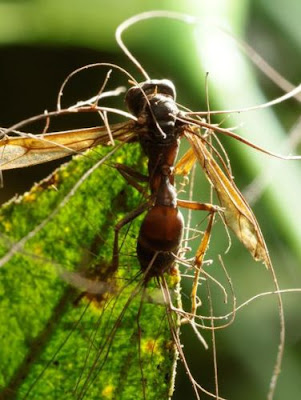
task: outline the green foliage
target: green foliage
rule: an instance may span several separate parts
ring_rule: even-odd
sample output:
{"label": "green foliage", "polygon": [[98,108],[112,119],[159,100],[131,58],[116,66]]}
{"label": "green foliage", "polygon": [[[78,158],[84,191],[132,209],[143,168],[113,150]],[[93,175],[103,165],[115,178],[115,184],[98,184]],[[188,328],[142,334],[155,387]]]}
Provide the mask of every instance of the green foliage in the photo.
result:
{"label": "green foliage", "polygon": [[[135,254],[135,238],[137,234],[138,221],[134,221],[126,235],[121,250],[120,265],[116,275],[111,266],[114,224],[140,202],[137,195],[111,165],[102,165],[85,180],[64,207],[59,208],[60,203],[88,170],[110,150],[97,148],[63,166],[21,198],[14,199],[2,209],[0,217],[1,225],[1,249],[2,255],[43,221],[56,209],[57,213],[1,270],[0,296],[1,306],[1,338],[0,345],[2,398],[31,399],[77,398],[100,399],[131,399],[142,396],[143,386],[149,399],[168,398],[175,354],[166,317],[166,310],[158,296],[154,284],[149,285],[142,300],[143,287]],[[81,295],[79,291],[65,282],[67,271],[77,271],[99,280],[100,293]],[[140,153],[136,145],[118,152],[115,161],[139,164]],[[79,275],[71,275],[76,279]]]}

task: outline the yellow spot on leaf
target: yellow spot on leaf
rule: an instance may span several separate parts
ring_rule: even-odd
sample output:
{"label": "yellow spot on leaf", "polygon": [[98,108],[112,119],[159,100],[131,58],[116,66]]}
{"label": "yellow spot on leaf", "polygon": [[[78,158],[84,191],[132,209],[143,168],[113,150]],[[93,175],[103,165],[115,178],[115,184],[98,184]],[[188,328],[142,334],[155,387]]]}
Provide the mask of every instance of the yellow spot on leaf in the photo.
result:
{"label": "yellow spot on leaf", "polygon": [[61,175],[62,179],[65,179],[69,177],[69,172],[65,170],[62,170],[62,171]]}
{"label": "yellow spot on leaf", "polygon": [[36,194],[32,192],[28,192],[24,194],[23,199],[25,203],[30,203],[35,201],[36,199]]}
{"label": "yellow spot on leaf", "polygon": [[12,224],[8,221],[3,221],[3,225],[5,232],[7,232],[11,231],[12,227]]}
{"label": "yellow spot on leaf", "polygon": [[32,251],[36,256],[40,256],[43,255],[43,247],[37,244],[38,245],[35,245]]}
{"label": "yellow spot on leaf", "polygon": [[142,347],[143,352],[155,354],[159,354],[160,352],[159,348],[158,343],[156,340],[152,339],[148,339],[144,341],[143,340]]}
{"label": "yellow spot on leaf", "polygon": [[103,389],[102,394],[104,397],[104,398],[108,399],[112,399],[113,398],[114,386],[110,384],[108,385]]}
{"label": "yellow spot on leaf", "polygon": [[116,160],[117,163],[123,163],[124,162],[124,158],[122,157],[117,157]]}

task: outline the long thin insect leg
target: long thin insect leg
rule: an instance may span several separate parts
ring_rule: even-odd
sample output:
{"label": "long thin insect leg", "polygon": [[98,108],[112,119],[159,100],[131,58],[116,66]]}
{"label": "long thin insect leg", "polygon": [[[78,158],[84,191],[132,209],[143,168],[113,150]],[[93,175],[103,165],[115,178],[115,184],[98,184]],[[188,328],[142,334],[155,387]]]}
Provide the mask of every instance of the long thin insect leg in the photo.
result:
{"label": "long thin insect leg", "polygon": [[199,279],[200,274],[205,253],[208,248],[213,224],[214,218],[215,213],[210,213],[209,219],[207,227],[205,231],[201,242],[196,254],[195,261],[195,271],[193,284],[191,294],[191,313],[194,319],[195,314],[198,306],[197,297],[197,291]]}
{"label": "long thin insect leg", "polygon": [[196,254],[195,261],[195,272],[193,284],[191,294],[191,314],[193,315],[192,319],[193,321],[198,306],[197,297],[197,291],[199,278],[205,253],[209,245],[210,237],[214,219],[215,212],[222,210],[220,207],[213,205],[209,203],[202,203],[191,201],[178,200],[178,205],[185,208],[196,210],[200,210],[209,211],[210,215],[207,227],[204,233],[203,237]]}
{"label": "long thin insect leg", "polygon": [[144,187],[137,182],[137,181],[144,182],[148,182],[149,178],[145,175],[141,174],[130,167],[127,166],[123,164],[117,164],[118,163],[114,164],[114,166],[117,170],[130,185],[132,186],[145,197],[146,197],[146,191],[145,187]]}
{"label": "long thin insect leg", "polygon": [[114,163],[114,167],[122,174],[123,171],[125,174],[130,176],[134,178],[138,181],[143,182],[149,182],[149,178],[148,176],[143,174],[136,170],[131,167],[127,166],[128,165],[118,163]]}
{"label": "long thin insect leg", "polygon": [[210,212],[209,220],[201,242],[196,253],[195,262],[195,271],[192,289],[191,294],[191,313],[192,317],[191,320],[194,320],[195,315],[198,307],[197,296],[197,292],[199,277],[201,270],[204,258],[205,253],[208,248],[211,235],[212,228],[214,220],[214,216],[216,211],[216,206],[204,203],[191,202],[187,202],[186,206],[191,204],[195,210],[197,205],[199,210],[206,210]]}
{"label": "long thin insect leg", "polygon": [[182,200],[177,200],[177,204],[178,206],[192,210],[203,211],[207,211],[210,213],[214,213],[216,212],[223,211],[223,209],[221,207],[214,205],[210,203],[202,203],[194,201]]}
{"label": "long thin insect leg", "polygon": [[139,365],[141,376],[143,399],[146,400],[146,394],[145,379],[143,370],[143,366],[141,350],[141,330],[140,319],[142,311],[142,308],[145,296],[146,288],[146,286],[144,286],[142,291],[140,303],[138,312],[137,317],[138,340],[138,351],[139,361]]}
{"label": "long thin insect leg", "polygon": [[[147,202],[142,204],[137,208],[124,217],[115,227],[115,232],[113,254],[113,261],[112,263],[115,270],[118,268],[119,260],[119,249],[118,240],[119,232],[123,226],[127,224],[133,220],[149,208],[151,202]],[[146,195],[144,187],[140,185],[137,181],[145,181],[149,179],[146,176],[140,173],[125,165],[121,164],[115,164],[115,166],[120,174],[121,174],[128,183],[141,193],[142,193],[145,198]]]}
{"label": "long thin insect leg", "polygon": [[140,215],[150,207],[150,202],[146,202],[131,212],[122,219],[122,220],[118,222],[114,229],[115,233],[114,240],[113,254],[113,258],[112,265],[114,270],[118,269],[119,259],[119,249],[118,240],[119,232],[122,228],[124,226],[133,220]]}

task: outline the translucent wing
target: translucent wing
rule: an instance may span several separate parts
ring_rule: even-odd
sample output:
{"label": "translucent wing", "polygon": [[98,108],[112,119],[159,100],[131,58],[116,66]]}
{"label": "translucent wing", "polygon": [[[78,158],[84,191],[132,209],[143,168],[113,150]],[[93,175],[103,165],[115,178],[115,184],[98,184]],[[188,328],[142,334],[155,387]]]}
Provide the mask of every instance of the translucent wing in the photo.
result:
{"label": "translucent wing", "polygon": [[176,168],[176,173],[181,174],[187,173],[195,161],[198,160],[205,173],[207,178],[214,188],[220,201],[221,206],[225,209],[223,215],[227,226],[232,229],[238,238],[250,252],[255,260],[262,261],[268,268],[270,265],[270,259],[264,239],[256,219],[250,207],[232,180],[227,177],[206,147],[204,141],[198,136],[185,130],[185,135],[192,147],[182,158],[179,162]]}
{"label": "translucent wing", "polygon": [[[20,168],[43,163],[77,153],[82,152],[87,149],[95,146],[99,144],[108,145],[110,141],[106,126],[75,130],[65,131],[36,135],[21,133],[19,137],[5,136],[0,141],[0,170]],[[116,124],[111,126],[111,133],[116,140],[124,141],[132,135],[133,131],[133,123],[131,122]]]}

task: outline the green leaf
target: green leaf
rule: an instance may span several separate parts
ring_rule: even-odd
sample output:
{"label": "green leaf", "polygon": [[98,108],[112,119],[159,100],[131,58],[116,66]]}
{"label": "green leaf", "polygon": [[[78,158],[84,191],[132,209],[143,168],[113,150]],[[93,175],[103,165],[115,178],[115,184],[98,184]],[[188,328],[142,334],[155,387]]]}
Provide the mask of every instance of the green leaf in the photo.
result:
{"label": "green leaf", "polygon": [[[110,164],[100,166],[80,185],[75,193],[63,207],[59,205],[95,163],[103,158],[110,149],[98,148],[64,165],[22,197],[14,199],[2,208],[0,216],[1,230],[1,251],[3,255],[44,221],[56,209],[56,214],[1,269],[0,295],[1,309],[1,338],[0,342],[1,366],[0,381],[3,399],[52,399],[56,398],[123,399],[143,398],[143,387],[149,399],[167,399],[173,384],[173,373],[175,358],[175,350],[167,322],[166,311],[154,282],[149,284],[142,299],[143,284],[135,254],[135,241],[139,220],[132,223],[128,233],[125,228],[118,272],[113,271],[111,263],[114,225],[142,200]],[[101,290],[97,295],[88,294],[80,296],[80,292],[66,283],[64,277],[69,276],[67,271],[88,272],[90,278],[96,274]],[[118,151],[114,160],[137,166],[141,164],[139,147],[133,145]]]}

